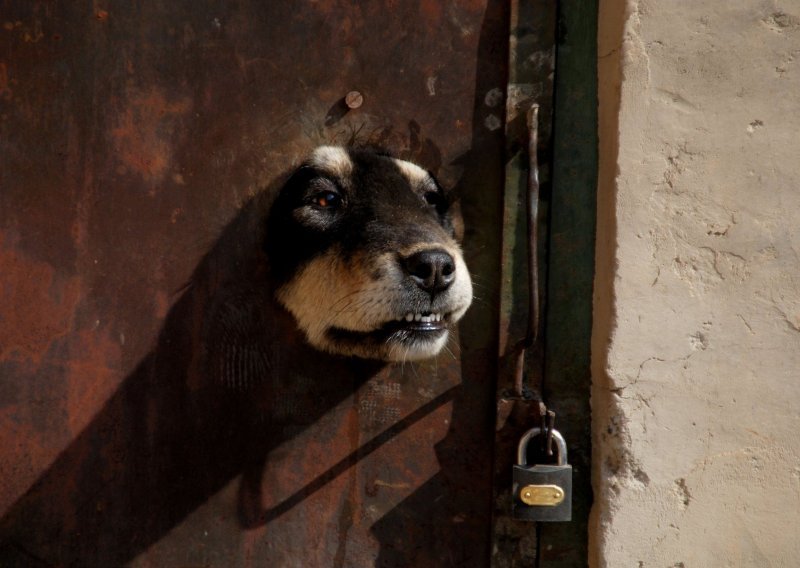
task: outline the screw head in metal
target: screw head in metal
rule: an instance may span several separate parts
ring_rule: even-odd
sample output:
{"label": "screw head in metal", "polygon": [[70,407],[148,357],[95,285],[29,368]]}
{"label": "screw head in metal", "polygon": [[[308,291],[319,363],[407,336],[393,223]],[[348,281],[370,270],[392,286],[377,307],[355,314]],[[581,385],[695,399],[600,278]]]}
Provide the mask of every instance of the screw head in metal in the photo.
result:
{"label": "screw head in metal", "polygon": [[364,101],[363,95],[358,91],[350,91],[345,97],[345,103],[349,109],[356,109],[362,106]]}

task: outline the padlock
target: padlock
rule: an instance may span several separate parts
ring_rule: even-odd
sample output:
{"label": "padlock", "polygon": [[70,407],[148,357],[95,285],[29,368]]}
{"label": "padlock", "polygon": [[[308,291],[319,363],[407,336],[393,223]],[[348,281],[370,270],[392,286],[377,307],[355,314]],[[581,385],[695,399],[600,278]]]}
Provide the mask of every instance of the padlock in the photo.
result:
{"label": "padlock", "polygon": [[542,434],[540,428],[534,428],[523,434],[518,446],[517,463],[513,468],[513,482],[512,487],[513,497],[512,514],[515,519],[529,521],[546,522],[571,520],[572,500],[572,467],[567,464],[567,445],[562,435],[555,429],[551,430],[553,440],[555,441],[558,455],[556,465],[537,464],[532,466],[527,465],[528,443]]}

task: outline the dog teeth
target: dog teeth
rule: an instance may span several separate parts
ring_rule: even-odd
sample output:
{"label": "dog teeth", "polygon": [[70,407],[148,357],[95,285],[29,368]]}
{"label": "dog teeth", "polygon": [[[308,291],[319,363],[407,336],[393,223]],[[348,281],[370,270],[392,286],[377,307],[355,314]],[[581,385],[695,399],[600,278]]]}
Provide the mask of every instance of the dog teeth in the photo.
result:
{"label": "dog teeth", "polygon": [[404,316],[397,318],[397,321],[413,322],[414,321],[425,323],[438,322],[443,320],[444,316],[440,313],[431,313],[424,315],[421,313],[413,313],[409,312]]}

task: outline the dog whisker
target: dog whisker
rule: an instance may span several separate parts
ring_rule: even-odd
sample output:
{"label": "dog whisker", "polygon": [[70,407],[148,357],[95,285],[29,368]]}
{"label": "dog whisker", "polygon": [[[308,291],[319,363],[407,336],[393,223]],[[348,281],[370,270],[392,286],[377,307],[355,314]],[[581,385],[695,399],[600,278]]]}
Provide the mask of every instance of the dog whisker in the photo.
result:
{"label": "dog whisker", "polygon": [[339,303],[348,299],[356,295],[363,293],[363,289],[358,289],[356,290],[351,292],[341,297],[332,304],[330,305],[331,309],[332,309],[336,308]]}
{"label": "dog whisker", "polygon": [[413,361],[410,361],[410,366],[415,378],[419,379],[419,375],[417,371],[416,367]]}
{"label": "dog whisker", "polygon": [[457,359],[455,355],[446,344],[444,346],[443,344],[443,349],[450,355],[453,360],[457,360]]}
{"label": "dog whisker", "polygon": [[484,306],[488,306],[491,304],[485,300],[481,297],[473,296],[473,301],[480,304]]}

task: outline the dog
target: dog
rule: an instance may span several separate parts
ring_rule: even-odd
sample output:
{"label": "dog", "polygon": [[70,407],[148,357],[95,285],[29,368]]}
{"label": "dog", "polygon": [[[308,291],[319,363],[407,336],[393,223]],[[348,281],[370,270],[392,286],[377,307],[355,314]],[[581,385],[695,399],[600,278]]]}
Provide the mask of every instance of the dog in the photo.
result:
{"label": "dog", "polygon": [[414,164],[383,153],[323,145],[315,150],[284,184],[270,210],[264,244],[278,302],[290,312],[310,345],[328,353],[392,362],[417,360],[436,356],[446,344],[450,328],[464,315],[472,301],[472,282],[456,238],[450,199],[431,173]]}

